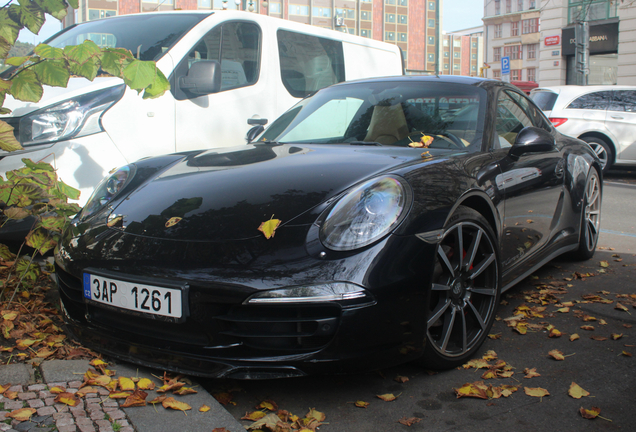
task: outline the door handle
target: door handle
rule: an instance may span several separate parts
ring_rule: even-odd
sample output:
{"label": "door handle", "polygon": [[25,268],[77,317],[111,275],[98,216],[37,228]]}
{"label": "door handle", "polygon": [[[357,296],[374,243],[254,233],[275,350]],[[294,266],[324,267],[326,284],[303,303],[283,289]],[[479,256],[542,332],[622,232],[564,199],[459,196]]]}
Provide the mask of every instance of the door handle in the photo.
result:
{"label": "door handle", "polygon": [[619,120],[623,120],[624,118],[621,116],[616,116],[612,115],[611,118]]}

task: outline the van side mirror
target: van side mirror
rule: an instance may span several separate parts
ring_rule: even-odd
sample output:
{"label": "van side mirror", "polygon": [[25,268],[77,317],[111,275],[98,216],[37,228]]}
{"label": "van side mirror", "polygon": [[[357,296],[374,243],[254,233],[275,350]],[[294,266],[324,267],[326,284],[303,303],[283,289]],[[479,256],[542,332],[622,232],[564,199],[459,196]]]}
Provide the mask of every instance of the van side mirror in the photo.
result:
{"label": "van side mirror", "polygon": [[221,88],[221,80],[222,76],[220,63],[216,60],[201,60],[192,64],[186,76],[179,77],[179,85],[180,89],[189,93],[197,95],[204,95],[218,92]]}
{"label": "van side mirror", "polygon": [[246,140],[248,144],[253,142],[256,137],[262,133],[264,129],[265,129],[263,125],[257,125],[249,129],[246,136]]}
{"label": "van side mirror", "polygon": [[518,133],[514,143],[509,152],[510,155],[517,158],[526,153],[537,153],[555,151],[557,150],[555,139],[550,133],[540,128],[530,126],[524,128]]}

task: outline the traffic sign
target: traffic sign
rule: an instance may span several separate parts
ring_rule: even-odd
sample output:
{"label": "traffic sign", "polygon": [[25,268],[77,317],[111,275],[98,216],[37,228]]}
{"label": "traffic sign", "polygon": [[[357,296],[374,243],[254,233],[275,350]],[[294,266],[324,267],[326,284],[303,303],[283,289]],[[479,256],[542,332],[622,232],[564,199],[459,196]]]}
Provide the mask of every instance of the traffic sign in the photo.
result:
{"label": "traffic sign", "polygon": [[509,56],[505,56],[501,58],[501,75],[510,74],[510,58]]}

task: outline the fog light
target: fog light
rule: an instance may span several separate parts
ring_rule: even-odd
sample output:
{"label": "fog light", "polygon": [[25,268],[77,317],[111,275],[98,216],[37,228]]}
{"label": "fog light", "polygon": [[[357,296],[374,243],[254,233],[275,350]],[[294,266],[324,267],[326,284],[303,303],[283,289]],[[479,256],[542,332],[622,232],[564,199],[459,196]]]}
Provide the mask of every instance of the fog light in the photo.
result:
{"label": "fog light", "polygon": [[366,303],[373,302],[373,296],[360,286],[349,283],[336,282],[318,285],[289,287],[267,291],[258,292],[246,300],[244,304],[274,304],[295,303],[318,302],[342,302],[347,303]]}

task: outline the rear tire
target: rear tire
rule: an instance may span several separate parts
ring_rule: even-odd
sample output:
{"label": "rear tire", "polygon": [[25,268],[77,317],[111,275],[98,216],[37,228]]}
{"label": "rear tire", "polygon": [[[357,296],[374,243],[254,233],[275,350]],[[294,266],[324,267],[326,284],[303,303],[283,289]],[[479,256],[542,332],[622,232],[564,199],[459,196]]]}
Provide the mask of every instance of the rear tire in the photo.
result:
{"label": "rear tire", "polygon": [[500,277],[498,249],[496,237],[486,219],[473,209],[460,206],[449,220],[444,230],[444,235],[437,248],[436,260],[427,313],[427,337],[423,357],[418,361],[423,366],[436,369],[445,369],[459,366],[475,355],[485,339],[494,321],[500,293]]}
{"label": "rear tire", "polygon": [[596,169],[591,168],[585,186],[582,210],[578,249],[573,253],[573,257],[578,260],[587,260],[593,257],[598,241],[600,227],[602,192],[599,174],[597,173]]}
{"label": "rear tire", "polygon": [[600,138],[594,137],[585,137],[580,139],[587,142],[596,154],[601,162],[602,172],[605,173],[610,169],[613,163],[614,159],[614,152],[612,146],[604,140]]}

